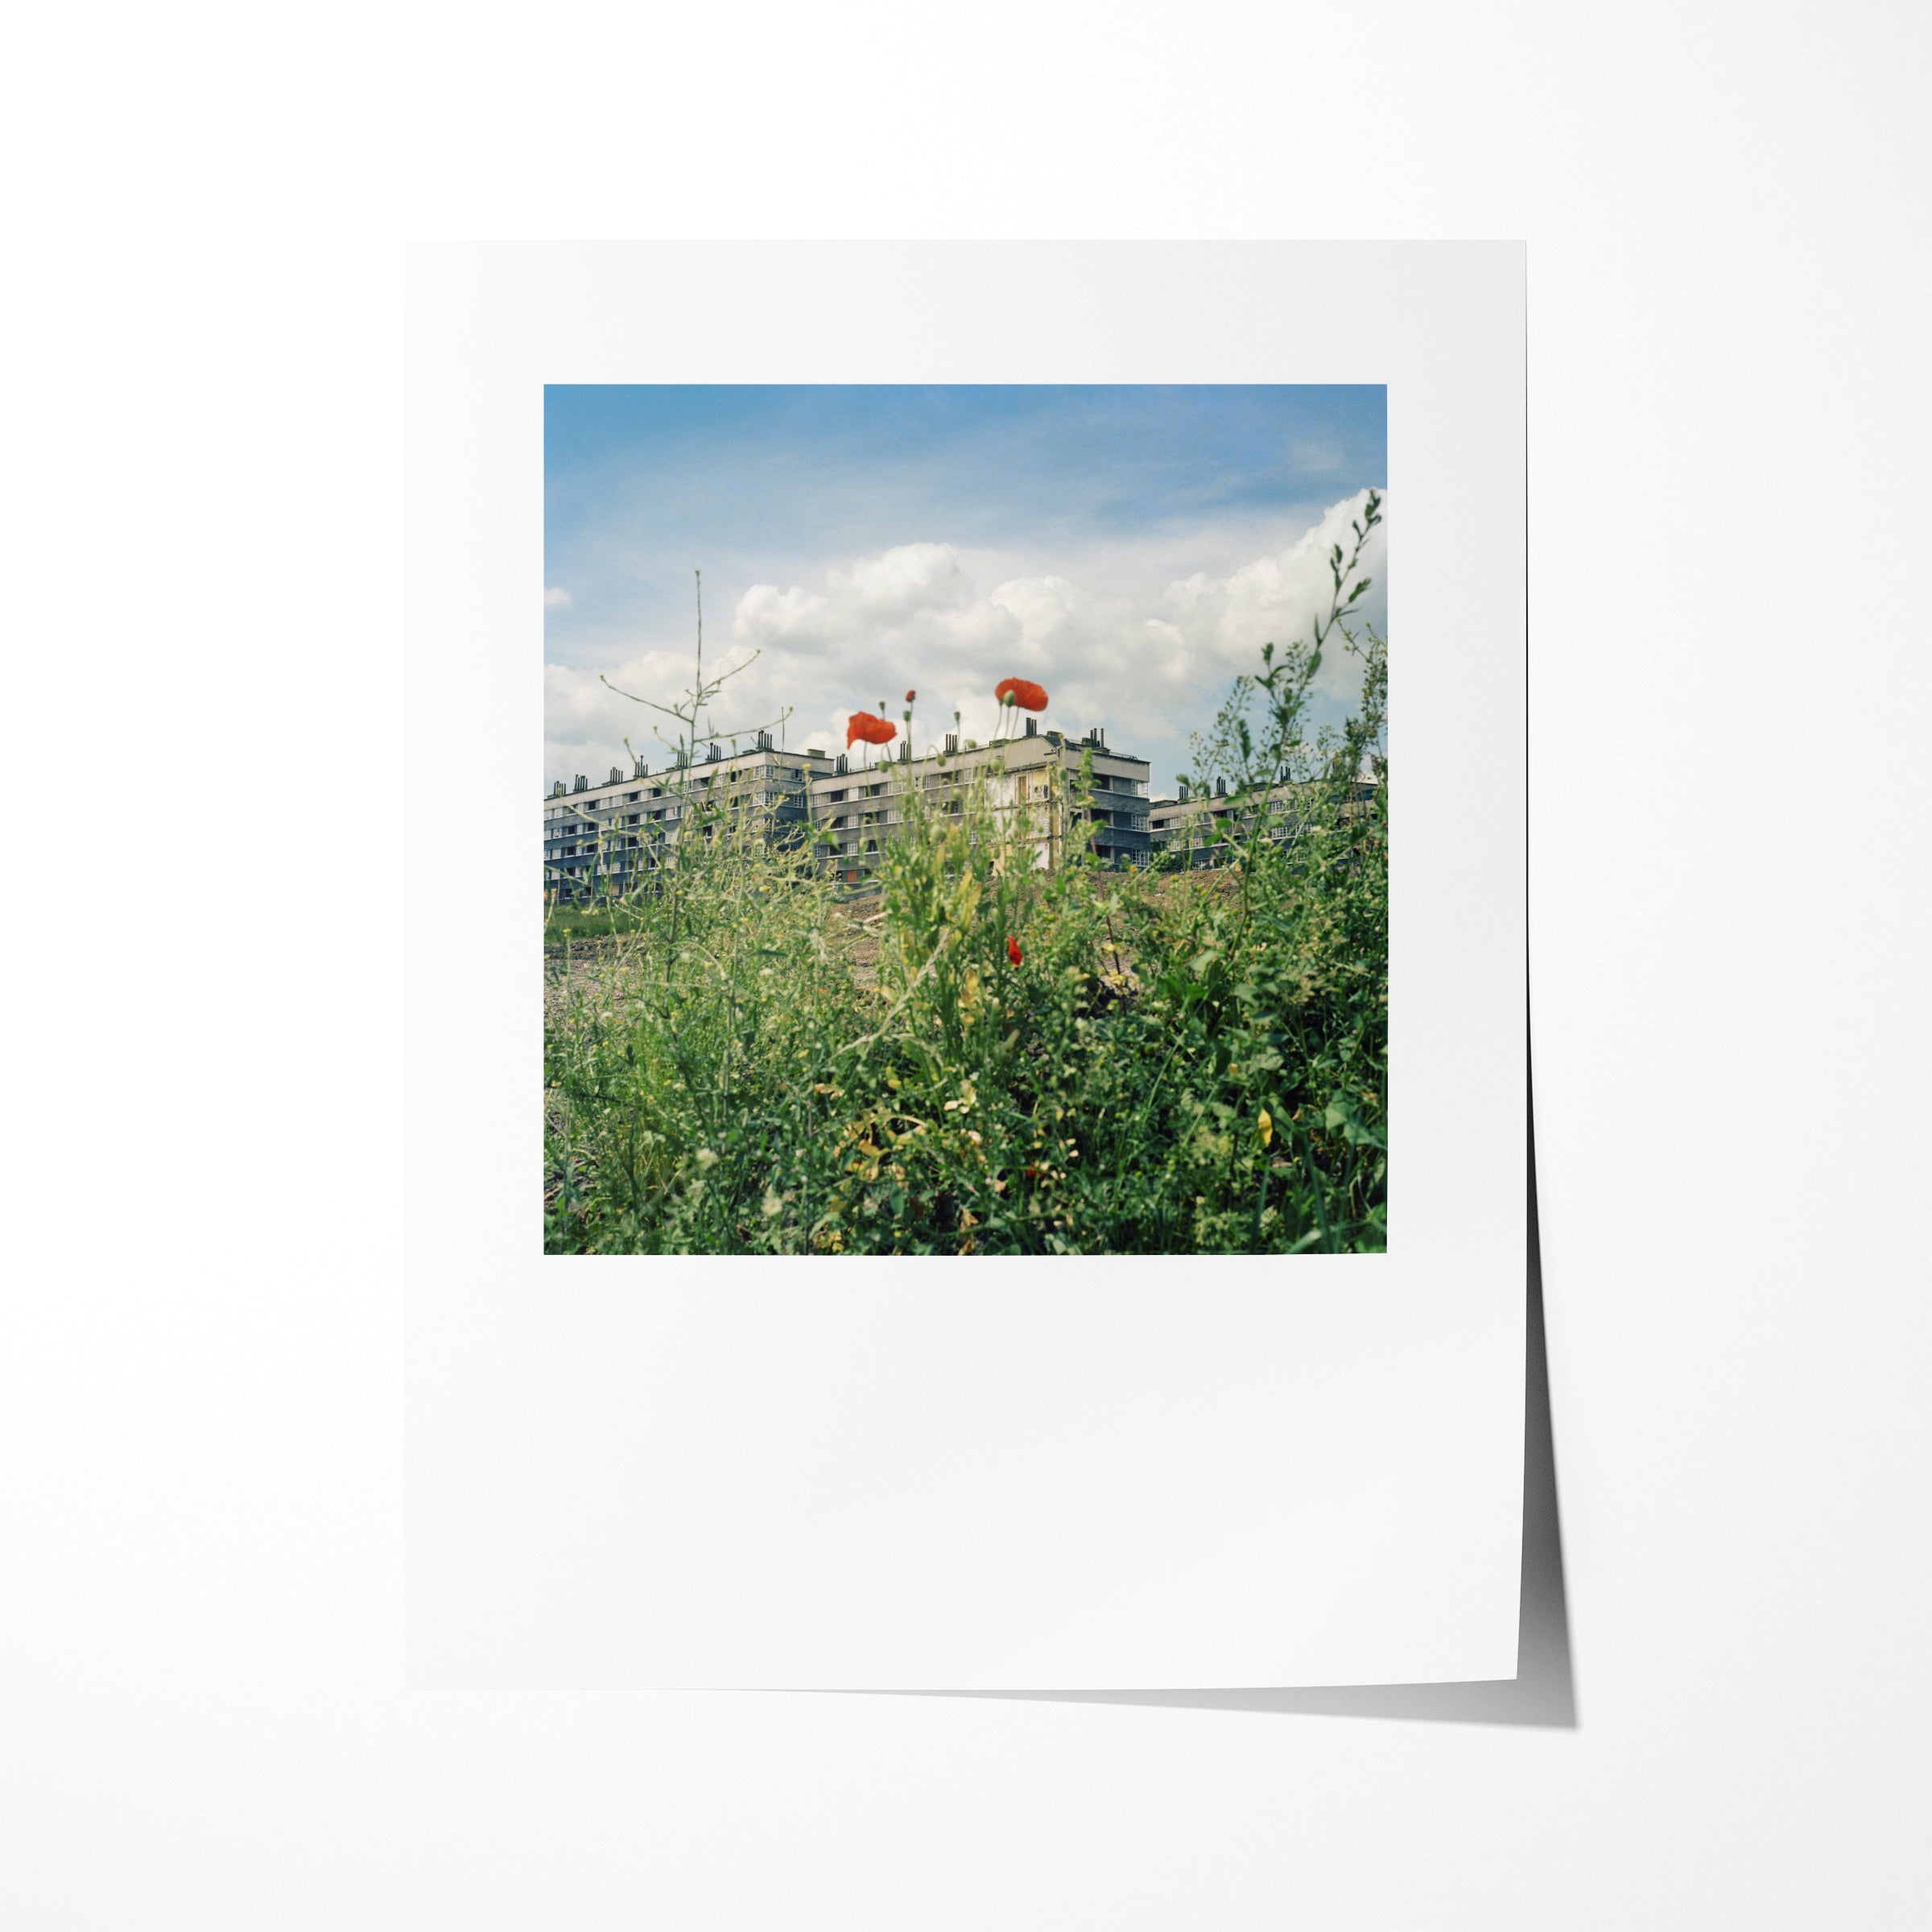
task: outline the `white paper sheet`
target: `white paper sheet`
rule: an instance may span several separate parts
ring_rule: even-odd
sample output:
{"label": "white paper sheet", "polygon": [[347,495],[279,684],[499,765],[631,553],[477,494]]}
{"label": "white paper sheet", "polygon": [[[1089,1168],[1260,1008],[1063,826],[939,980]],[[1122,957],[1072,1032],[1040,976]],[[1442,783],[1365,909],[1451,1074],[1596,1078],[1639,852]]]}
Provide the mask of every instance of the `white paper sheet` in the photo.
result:
{"label": "white paper sheet", "polygon": [[[1524,844],[1525,253],[1518,245],[450,245],[415,249],[409,284],[408,1040],[408,1635],[411,1682],[1013,1688],[1318,1685],[1506,1678],[1516,1671],[1523,1427],[1525,1087]],[[807,1261],[547,1258],[539,1251],[541,995],[532,844],[542,706],[543,386],[553,382],[1387,382],[1392,746],[1403,800],[1392,858],[1390,1252],[1287,1259]]]}

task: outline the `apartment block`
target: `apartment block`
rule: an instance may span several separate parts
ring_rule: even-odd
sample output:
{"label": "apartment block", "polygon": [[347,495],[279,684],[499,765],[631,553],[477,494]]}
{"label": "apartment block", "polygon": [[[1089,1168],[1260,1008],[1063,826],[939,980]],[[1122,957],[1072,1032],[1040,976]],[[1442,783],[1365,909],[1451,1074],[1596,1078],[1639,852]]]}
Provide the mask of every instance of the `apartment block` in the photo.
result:
{"label": "apartment block", "polygon": [[[915,791],[929,810],[958,815],[974,785],[984,785],[996,811],[1022,814],[1040,868],[1061,865],[1070,844],[1091,848],[1106,865],[1146,865],[1150,856],[1147,762],[1108,750],[1101,729],[1075,741],[1057,731],[1038,733],[1030,718],[1024,734],[996,745],[963,747],[948,733],[940,751],[914,759],[902,743],[898,755],[869,763],[861,754],[775,751],[765,733],[750,751],[726,755],[714,743],[688,765],[675,764],[654,774],[641,761],[628,777],[616,767],[599,786],[580,775],[568,792],[559,782],[544,802],[545,893],[573,900],[621,894],[643,881],[693,823],[697,807],[710,803],[765,814],[779,837],[812,846],[818,861],[849,886],[862,887],[877,870],[885,847],[902,831]],[[1084,764],[1090,771],[1090,790],[1076,782]]]}
{"label": "apartment block", "polygon": [[[1191,793],[1183,783],[1176,796],[1152,800],[1150,811],[1150,833],[1154,859],[1175,865],[1212,866],[1224,864],[1234,855],[1264,808],[1269,815],[1269,837],[1278,843],[1293,837],[1295,819],[1294,799],[1300,787],[1286,782],[1271,786],[1265,793],[1240,799],[1229,796],[1225,778],[1216,778],[1214,791]],[[1354,789],[1353,801],[1344,808],[1349,815],[1369,803],[1375,796],[1375,784],[1364,779]]]}
{"label": "apartment block", "polygon": [[1215,793],[1190,793],[1184,783],[1176,795],[1151,800],[1150,815],[1150,845],[1157,860],[1172,857],[1178,864],[1183,852],[1191,865],[1206,865],[1217,863],[1226,852],[1229,828],[1226,823],[1236,804],[1228,798],[1225,779],[1217,780]]}
{"label": "apartment block", "polygon": [[803,843],[812,824],[809,790],[814,778],[832,770],[834,760],[819,749],[792,753],[774,749],[766,732],[749,751],[725,754],[713,743],[688,765],[675,763],[654,774],[639,760],[629,777],[613,766],[604,784],[593,786],[580,774],[568,792],[559,781],[544,801],[544,892],[570,899],[618,895],[633,888],[660,863],[698,806],[715,801],[731,810],[753,810],[767,815],[778,836]]}
{"label": "apartment block", "polygon": [[[852,757],[840,756],[833,772],[811,781],[812,813],[825,862],[849,885],[862,885],[877,869],[884,848],[903,824],[910,799],[916,789],[929,810],[957,816],[973,786],[984,785],[997,811],[1023,814],[1039,868],[1050,870],[1063,862],[1070,840],[1091,848],[1103,864],[1112,866],[1146,864],[1151,850],[1147,816],[1149,767],[1146,761],[1108,750],[1102,729],[1075,741],[1057,731],[1038,733],[1030,718],[1024,734],[994,745],[961,747],[955,734],[947,733],[939,752],[918,758],[901,754],[868,766]],[[1075,781],[1088,758],[1091,758],[1091,791],[1083,801]]]}

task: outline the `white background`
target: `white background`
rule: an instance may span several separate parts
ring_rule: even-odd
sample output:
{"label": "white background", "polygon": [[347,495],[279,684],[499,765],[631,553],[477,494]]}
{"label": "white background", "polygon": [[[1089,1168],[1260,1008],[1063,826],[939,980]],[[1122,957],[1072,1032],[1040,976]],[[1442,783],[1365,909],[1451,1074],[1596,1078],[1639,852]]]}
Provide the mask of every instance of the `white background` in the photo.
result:
{"label": "white background", "polygon": [[[1922,13],[1897,7],[1199,9],[1179,17],[1033,6],[950,14],[505,14],[343,8],[320,20],[214,10],[33,17],[12,50],[11,745],[17,776],[7,1327],[0,1353],[6,1684],[0,1918],[41,1926],[1910,1926],[1925,1921],[1928,1462],[1923,1222],[1926,408]],[[402,1697],[398,836],[401,241],[405,233],[1526,236],[1531,282],[1532,919],[1539,1147],[1552,1391],[1580,1722],[1575,1731],[950,1699],[802,1696]]]}
{"label": "white background", "polygon": [[[1517,1669],[1524,1358],[1523,256],[1518,246],[1179,246],[421,250],[411,274],[407,1024],[409,1683],[877,1687],[1328,1685],[1510,1677]],[[1386,1255],[1183,1262],[1141,1257],[780,1263],[716,1257],[562,1259],[542,1255],[535,1197],[542,1004],[529,868],[541,643],[543,382],[546,379],[1115,380],[1381,379],[1390,386],[1389,526],[1412,526],[1392,575],[1391,747],[1410,805],[1392,883],[1391,1108],[1404,1165]],[[695,315],[668,307],[666,291],[702,284]],[[461,748],[458,797],[443,760]]]}

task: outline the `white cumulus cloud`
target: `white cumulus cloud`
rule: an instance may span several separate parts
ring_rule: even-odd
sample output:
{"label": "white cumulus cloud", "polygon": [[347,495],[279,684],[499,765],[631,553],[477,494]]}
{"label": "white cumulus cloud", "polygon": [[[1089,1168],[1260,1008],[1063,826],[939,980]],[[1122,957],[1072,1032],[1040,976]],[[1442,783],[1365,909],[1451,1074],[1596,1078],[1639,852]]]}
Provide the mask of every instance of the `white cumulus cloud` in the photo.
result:
{"label": "white cumulus cloud", "polygon": [[[707,654],[707,675],[739,667],[710,712],[720,737],[775,724],[788,709],[787,744],[840,749],[851,712],[881,707],[897,721],[908,688],[918,689],[914,740],[921,750],[952,728],[956,709],[968,734],[985,737],[994,723],[993,686],[1005,675],[1028,676],[1046,687],[1052,700],[1043,723],[1078,733],[1102,724],[1114,747],[1150,756],[1208,724],[1236,674],[1258,668],[1261,645],[1305,638],[1332,594],[1327,558],[1336,543],[1349,551],[1366,492],[1338,503],[1282,547],[1237,560],[1203,538],[1199,552],[1216,563],[1176,575],[1174,549],[1027,557],[978,553],[947,542],[919,541],[824,564],[815,584],[754,583],[736,600],[726,652]],[[623,758],[622,736],[654,765],[667,755],[650,727],[668,722],[614,694],[588,671],[554,665],[549,668],[547,777],[601,771]],[[665,704],[691,681],[692,654],[684,646],[645,650],[609,672],[610,683]],[[1360,609],[1380,627],[1385,621],[1385,533],[1377,529],[1358,569],[1375,587]],[[1326,654],[1319,687],[1340,704],[1353,696],[1360,668],[1346,651]]]}

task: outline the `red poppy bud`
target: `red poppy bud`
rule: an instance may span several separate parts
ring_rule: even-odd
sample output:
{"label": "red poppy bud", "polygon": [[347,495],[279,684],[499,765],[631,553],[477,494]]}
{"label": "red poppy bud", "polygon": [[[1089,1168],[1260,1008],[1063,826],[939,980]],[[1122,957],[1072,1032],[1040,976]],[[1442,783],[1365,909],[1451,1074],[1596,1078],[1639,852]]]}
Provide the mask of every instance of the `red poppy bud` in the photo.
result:
{"label": "red poppy bud", "polygon": [[1032,712],[1043,712],[1048,705],[1048,695],[1042,686],[1030,680],[1009,677],[1001,681],[995,690],[996,700],[1009,700],[1020,708]]}
{"label": "red poppy bud", "polygon": [[913,703],[916,696],[916,691],[910,688],[905,695],[905,701],[909,704]]}
{"label": "red poppy bud", "polygon": [[1022,951],[1017,939],[1009,935],[1007,941],[1008,956],[1012,965],[1017,968],[1022,965],[1023,958]]}

